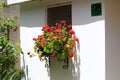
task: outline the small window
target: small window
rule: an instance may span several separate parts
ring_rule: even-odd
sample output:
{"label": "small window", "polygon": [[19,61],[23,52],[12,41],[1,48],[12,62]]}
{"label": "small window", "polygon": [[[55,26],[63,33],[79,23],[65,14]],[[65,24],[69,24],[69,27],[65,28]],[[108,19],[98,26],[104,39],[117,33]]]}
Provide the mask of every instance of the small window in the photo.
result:
{"label": "small window", "polygon": [[63,5],[65,6],[61,6],[49,8],[47,10],[47,21],[48,25],[52,25],[51,26],[58,22],[60,22],[62,20],[66,20],[68,24],[72,24],[71,14],[72,16],[71,11],[71,5]]}

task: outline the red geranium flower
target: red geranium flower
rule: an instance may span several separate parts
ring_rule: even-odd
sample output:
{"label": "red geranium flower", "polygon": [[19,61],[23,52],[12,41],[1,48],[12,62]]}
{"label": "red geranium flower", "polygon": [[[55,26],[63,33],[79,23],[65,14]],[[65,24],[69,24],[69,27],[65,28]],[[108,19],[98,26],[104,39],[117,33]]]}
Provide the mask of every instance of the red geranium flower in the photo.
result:
{"label": "red geranium flower", "polygon": [[61,26],[63,25],[59,24],[56,26],[60,29],[63,27]]}
{"label": "red geranium flower", "polygon": [[45,31],[43,30],[48,31],[49,30],[49,26],[47,25],[45,25],[42,30]]}
{"label": "red geranium flower", "polygon": [[44,38],[40,41],[44,44],[46,41],[46,39]]}
{"label": "red geranium flower", "polygon": [[74,55],[75,54],[71,52],[68,54],[71,59]]}
{"label": "red geranium flower", "polygon": [[40,43],[38,46],[38,48],[41,48],[42,47]]}
{"label": "red geranium flower", "polygon": [[38,35],[38,36],[37,40],[41,40],[45,37],[42,35]]}
{"label": "red geranium flower", "polygon": [[18,28],[16,27],[12,30],[15,32],[16,32]]}
{"label": "red geranium flower", "polygon": [[60,35],[60,40],[62,40],[66,37],[62,35],[61,37]]}
{"label": "red geranium flower", "polygon": [[48,31],[50,32],[54,31],[55,28],[53,26],[49,28]]}
{"label": "red geranium flower", "polygon": [[57,29],[56,31],[55,29],[55,33],[61,33],[63,31],[61,29]]}
{"label": "red geranium flower", "polygon": [[79,41],[79,38],[75,36],[74,39],[75,41]]}
{"label": "red geranium flower", "polygon": [[54,30],[55,29],[52,25],[51,29]]}
{"label": "red geranium flower", "polygon": [[28,55],[30,55],[30,52],[27,52]]}
{"label": "red geranium flower", "polygon": [[55,58],[56,57],[56,53],[52,53],[52,55],[51,56]]}
{"label": "red geranium flower", "polygon": [[33,38],[33,41],[37,41],[37,39],[35,38]]}
{"label": "red geranium flower", "polygon": [[74,30],[70,30],[69,33],[70,34],[72,35],[75,34]]}
{"label": "red geranium flower", "polygon": [[67,28],[72,29],[72,25],[71,24],[67,26],[69,27]]}
{"label": "red geranium flower", "polygon": [[63,19],[60,23],[64,25],[66,24],[66,21],[64,20]]}
{"label": "red geranium flower", "polygon": [[52,33],[49,37],[50,39],[53,38],[53,34]]}

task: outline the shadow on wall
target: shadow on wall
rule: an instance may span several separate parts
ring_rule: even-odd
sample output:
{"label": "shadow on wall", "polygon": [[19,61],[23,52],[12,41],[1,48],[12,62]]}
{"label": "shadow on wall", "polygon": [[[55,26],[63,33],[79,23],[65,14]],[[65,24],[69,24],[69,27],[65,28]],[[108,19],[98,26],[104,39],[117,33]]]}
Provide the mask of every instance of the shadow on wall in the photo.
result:
{"label": "shadow on wall", "polygon": [[25,4],[21,4],[20,9],[20,25],[23,27],[31,28],[34,27],[40,27],[44,25],[45,24],[44,19],[45,18],[44,15],[45,17],[44,11],[44,7],[40,6],[40,4],[39,3],[35,3],[31,4],[27,3]]}
{"label": "shadow on wall", "polygon": [[77,52],[77,55],[76,53],[73,59],[69,58],[69,65],[68,69],[63,69],[63,65],[65,65],[65,63],[63,62],[59,62],[57,59],[53,58],[51,59],[50,66],[50,80],[80,80],[80,56],[78,54],[81,52]]}

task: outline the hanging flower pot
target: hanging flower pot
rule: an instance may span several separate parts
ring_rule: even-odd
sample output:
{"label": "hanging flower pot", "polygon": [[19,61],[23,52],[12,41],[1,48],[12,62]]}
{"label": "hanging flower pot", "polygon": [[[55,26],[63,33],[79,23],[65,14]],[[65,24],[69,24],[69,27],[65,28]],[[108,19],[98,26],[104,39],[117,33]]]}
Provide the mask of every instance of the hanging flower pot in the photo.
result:
{"label": "hanging flower pot", "polygon": [[[42,29],[43,33],[39,35],[38,36],[37,38],[33,38],[34,44],[34,50],[40,58],[41,59],[48,57],[58,58],[59,60],[63,60],[74,57],[76,45],[76,40],[77,42],[79,41],[78,37],[75,36],[75,32],[72,28],[72,26],[70,23],[69,25],[65,22],[67,21],[62,20],[64,21],[62,21],[59,23],[57,23],[53,26],[45,25],[45,27],[44,25]],[[30,56],[32,56],[31,54]]]}

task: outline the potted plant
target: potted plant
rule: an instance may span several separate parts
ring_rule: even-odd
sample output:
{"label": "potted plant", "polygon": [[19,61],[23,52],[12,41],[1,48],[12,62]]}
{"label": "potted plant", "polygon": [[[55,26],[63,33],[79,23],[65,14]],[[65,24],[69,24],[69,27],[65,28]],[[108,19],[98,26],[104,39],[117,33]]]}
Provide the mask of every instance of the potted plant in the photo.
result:
{"label": "potted plant", "polygon": [[[53,26],[45,25],[45,27],[44,25],[42,29],[43,33],[39,35],[38,36],[37,38],[33,38],[34,44],[34,50],[40,58],[41,59],[48,57],[55,57],[53,58],[57,57],[58,59],[62,59],[64,60],[70,57],[71,58],[73,57],[75,53],[76,43],[77,42],[79,41],[78,37],[75,36],[75,32],[72,28],[72,25],[71,24],[67,24],[65,20],[63,20],[59,23],[57,23]],[[31,57],[33,56],[29,51],[28,53]]]}

